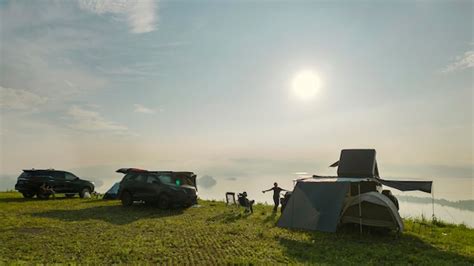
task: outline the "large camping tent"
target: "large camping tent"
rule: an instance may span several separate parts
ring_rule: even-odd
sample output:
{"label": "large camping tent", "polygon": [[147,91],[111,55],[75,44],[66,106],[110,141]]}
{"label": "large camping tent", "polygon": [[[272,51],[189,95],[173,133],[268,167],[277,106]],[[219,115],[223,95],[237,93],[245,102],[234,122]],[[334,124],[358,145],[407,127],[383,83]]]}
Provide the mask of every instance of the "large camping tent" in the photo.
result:
{"label": "large camping tent", "polygon": [[391,228],[403,231],[403,224],[393,198],[384,194],[380,193],[383,184],[402,190],[419,190],[427,192],[431,192],[432,181],[389,181],[380,179],[374,150],[358,150],[342,150],[340,160],[330,166],[338,168],[338,177],[330,177],[314,176],[297,180],[297,182],[291,197],[277,223],[281,227],[331,232],[335,232],[340,223],[357,223],[372,226],[377,226]]}
{"label": "large camping tent", "polygon": [[345,182],[324,182],[314,182],[308,179],[297,183],[281,217],[278,221],[277,225],[281,227],[285,227],[310,230],[315,230],[331,232],[335,232],[339,221],[339,216],[343,206],[343,202],[349,187],[349,183]]}
{"label": "large camping tent", "polygon": [[118,197],[118,193],[120,185],[120,184],[121,183],[117,182],[105,193],[103,199],[117,199]]}

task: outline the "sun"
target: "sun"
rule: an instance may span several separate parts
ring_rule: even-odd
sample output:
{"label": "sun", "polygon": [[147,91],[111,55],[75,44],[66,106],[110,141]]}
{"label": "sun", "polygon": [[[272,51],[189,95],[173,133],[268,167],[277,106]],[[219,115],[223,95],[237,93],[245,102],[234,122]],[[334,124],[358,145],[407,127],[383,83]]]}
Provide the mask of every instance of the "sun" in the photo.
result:
{"label": "sun", "polygon": [[319,76],[316,72],[309,70],[303,70],[305,71],[298,72],[293,79],[292,84],[292,90],[295,95],[301,100],[307,101],[314,98],[318,92],[321,86],[321,80]]}

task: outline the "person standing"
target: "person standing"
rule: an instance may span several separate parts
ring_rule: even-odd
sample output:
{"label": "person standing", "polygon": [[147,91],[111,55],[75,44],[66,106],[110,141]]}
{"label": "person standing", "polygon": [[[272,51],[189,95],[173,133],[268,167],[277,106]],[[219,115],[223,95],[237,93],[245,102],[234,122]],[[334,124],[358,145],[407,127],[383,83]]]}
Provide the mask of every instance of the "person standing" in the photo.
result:
{"label": "person standing", "polygon": [[276,181],[274,184],[274,187],[271,188],[266,190],[263,190],[262,193],[263,193],[274,190],[273,191],[273,195],[274,205],[273,212],[276,212],[278,208],[280,201],[280,192],[283,191],[288,191],[288,190],[278,187],[278,183]]}

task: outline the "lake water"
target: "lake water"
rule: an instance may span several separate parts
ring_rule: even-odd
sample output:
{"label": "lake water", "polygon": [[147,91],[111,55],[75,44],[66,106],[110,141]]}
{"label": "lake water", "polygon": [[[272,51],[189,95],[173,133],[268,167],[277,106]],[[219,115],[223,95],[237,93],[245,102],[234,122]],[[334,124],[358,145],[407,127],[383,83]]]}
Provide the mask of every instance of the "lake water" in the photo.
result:
{"label": "lake water", "polygon": [[[461,210],[456,208],[434,204],[434,212],[437,219],[448,222],[456,224],[460,224],[462,223],[469,227],[474,228],[474,212],[465,210]],[[400,213],[401,217],[406,218],[410,218],[419,217],[423,216],[428,219],[431,219],[433,212],[433,208],[432,204],[427,204],[415,203],[403,201],[399,201],[400,209]]]}

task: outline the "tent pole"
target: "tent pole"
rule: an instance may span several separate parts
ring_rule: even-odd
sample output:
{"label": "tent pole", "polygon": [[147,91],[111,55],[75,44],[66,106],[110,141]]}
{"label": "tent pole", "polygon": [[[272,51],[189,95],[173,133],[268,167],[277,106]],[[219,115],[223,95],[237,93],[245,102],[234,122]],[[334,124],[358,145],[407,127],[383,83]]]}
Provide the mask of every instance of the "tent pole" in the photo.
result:
{"label": "tent pole", "polygon": [[358,189],[359,205],[359,215],[360,231],[361,236],[362,234],[362,218],[361,207],[360,192],[360,181],[358,184]]}
{"label": "tent pole", "polygon": [[433,188],[431,192],[432,198],[432,222],[434,222],[435,218],[434,203],[434,192]]}

